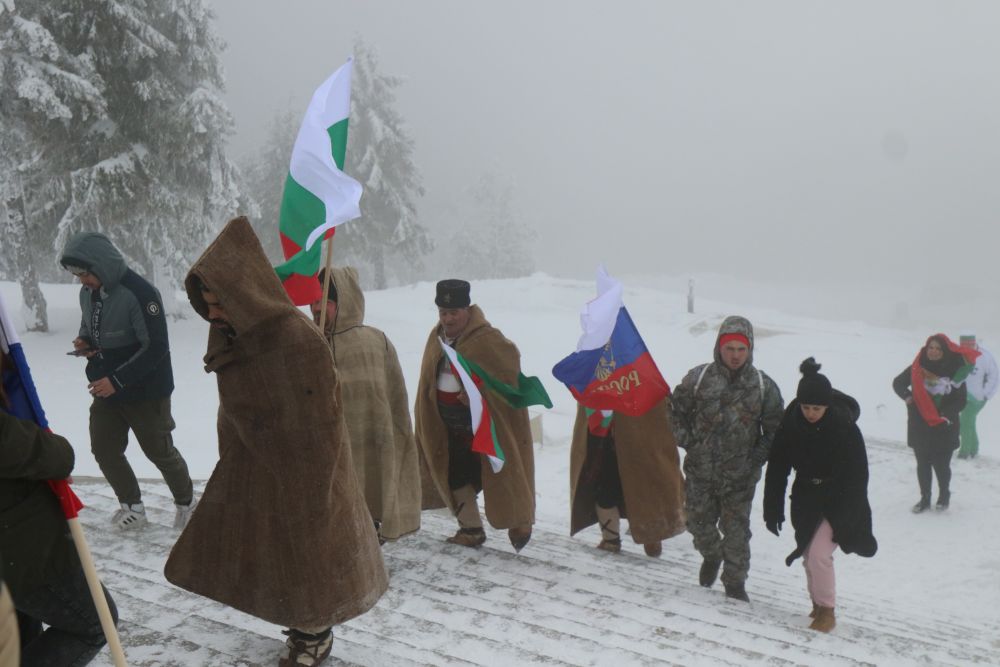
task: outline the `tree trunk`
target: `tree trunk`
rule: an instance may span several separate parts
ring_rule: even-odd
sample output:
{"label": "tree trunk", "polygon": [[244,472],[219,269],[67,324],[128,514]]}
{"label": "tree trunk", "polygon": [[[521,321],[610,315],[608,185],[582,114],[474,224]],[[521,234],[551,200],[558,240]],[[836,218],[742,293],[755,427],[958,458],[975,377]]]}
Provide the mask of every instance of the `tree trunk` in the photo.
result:
{"label": "tree trunk", "polygon": [[22,294],[22,307],[21,312],[27,331],[48,332],[47,304],[39,285],[33,250],[28,231],[23,198],[17,197],[6,201],[9,229],[13,230],[16,238],[12,239],[14,269],[19,278]]}

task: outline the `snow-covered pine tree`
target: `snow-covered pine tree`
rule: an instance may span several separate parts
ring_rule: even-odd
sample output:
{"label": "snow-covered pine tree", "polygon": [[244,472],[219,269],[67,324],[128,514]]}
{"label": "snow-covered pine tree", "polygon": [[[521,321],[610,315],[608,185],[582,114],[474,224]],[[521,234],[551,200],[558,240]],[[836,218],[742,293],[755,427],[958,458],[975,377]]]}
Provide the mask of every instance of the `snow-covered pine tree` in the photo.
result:
{"label": "snow-covered pine tree", "polygon": [[279,234],[279,218],[285,182],[288,177],[291,155],[301,119],[301,112],[289,109],[275,113],[270,122],[263,145],[241,162],[241,171],[246,181],[249,191],[254,193],[261,213],[252,223],[270,260],[275,264],[284,261]]}
{"label": "snow-covered pine tree", "polygon": [[169,313],[179,279],[216,229],[241,208],[249,214],[254,205],[240,191],[238,171],[226,156],[225,145],[234,123],[221,97],[224,82],[219,57],[223,45],[212,27],[213,15],[200,0],[103,0],[100,4],[78,0],[44,0],[62,10],[62,21],[48,27],[70,51],[88,60],[103,82],[107,117],[76,140],[77,162],[67,176],[67,195],[54,246],[58,251],[69,234],[81,230],[103,231],[120,248],[133,266],[159,286]]}
{"label": "snow-covered pine tree", "polygon": [[345,171],[360,182],[364,189],[361,203],[362,219],[343,225],[336,233],[334,251],[342,262],[370,266],[373,273],[371,285],[380,289],[388,286],[388,271],[392,270],[400,280],[412,279],[421,264],[421,260],[433,247],[427,231],[417,220],[416,199],[424,194],[421,176],[413,160],[414,142],[405,129],[403,119],[395,108],[395,90],[403,80],[379,72],[378,55],[359,38],[355,40],[351,108]]}
{"label": "snow-covered pine tree", "polygon": [[15,6],[12,2],[0,5],[0,165],[0,233],[3,239],[0,267],[5,278],[19,280],[22,292],[22,314],[28,330],[47,331],[46,301],[38,284],[39,278],[51,264],[51,245],[59,208],[52,204],[64,196],[64,183],[59,179],[74,163],[73,138],[85,132],[86,124],[99,122],[106,112],[102,83],[85,54],[71,53],[48,28],[58,22],[62,10],[52,2],[21,0]]}
{"label": "snow-covered pine tree", "polygon": [[493,173],[487,171],[467,193],[471,212],[455,225],[453,255],[449,264],[462,276],[471,279],[511,278],[530,275],[536,268],[532,243],[536,236],[535,231],[519,219],[512,204],[514,188],[510,182],[504,183]]}

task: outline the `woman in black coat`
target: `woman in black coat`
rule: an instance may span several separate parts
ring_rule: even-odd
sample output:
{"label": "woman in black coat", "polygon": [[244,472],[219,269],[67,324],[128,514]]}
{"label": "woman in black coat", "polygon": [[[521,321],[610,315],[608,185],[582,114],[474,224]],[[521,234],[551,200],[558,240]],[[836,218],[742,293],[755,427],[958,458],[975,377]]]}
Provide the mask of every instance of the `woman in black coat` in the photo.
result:
{"label": "woman in black coat", "polygon": [[872,515],[867,495],[868,465],[864,439],[856,424],[861,409],[853,398],[833,389],[828,379],[819,373],[820,366],[810,356],[800,367],[803,377],[799,384],[796,398],[788,406],[772,446],[767,469],[764,494],[764,517],[768,530],[778,536],[784,520],[785,494],[789,473],[794,467],[796,475],[791,494],[791,520],[795,532],[796,548],[786,559],[787,566],[803,555],[808,588],[813,604],[811,629],[828,632],[834,628],[835,586],[832,554],[838,546],[844,552],[870,557],[876,553],[877,543],[872,533]]}
{"label": "woman in black coat", "polygon": [[[936,506],[940,510],[946,509],[950,504],[951,458],[960,445],[960,414],[966,403],[966,389],[964,379],[979,353],[972,350],[962,350],[941,333],[929,338],[912,364],[902,371],[893,381],[893,389],[908,405],[907,444],[913,449],[917,464],[917,476],[921,499],[911,508],[914,513],[920,513],[930,508],[932,471],[937,475],[939,493]],[[963,354],[974,355],[970,362]]]}

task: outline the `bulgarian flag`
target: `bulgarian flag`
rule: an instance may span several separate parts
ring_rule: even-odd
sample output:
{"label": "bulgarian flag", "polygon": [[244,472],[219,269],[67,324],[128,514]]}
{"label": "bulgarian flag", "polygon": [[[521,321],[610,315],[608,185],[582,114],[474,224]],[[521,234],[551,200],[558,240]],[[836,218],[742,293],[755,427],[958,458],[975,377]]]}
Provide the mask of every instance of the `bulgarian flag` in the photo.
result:
{"label": "bulgarian flag", "polygon": [[321,298],[321,288],[316,278],[321,263],[322,239],[333,235],[335,226],[360,216],[361,184],[343,172],[347,144],[352,68],[352,58],[345,63],[315,91],[303,120],[293,148],[290,166],[284,189],[279,222],[280,238],[286,262],[274,268],[288,295],[296,305],[306,305]]}
{"label": "bulgarian flag", "polygon": [[523,408],[533,405],[542,405],[548,408],[553,407],[550,398],[537,377],[529,377],[519,374],[517,387],[513,387],[488,375],[481,367],[465,358],[439,338],[440,345],[447,356],[468,397],[473,435],[472,451],[486,455],[495,474],[501,471],[505,461],[505,456],[497,437],[495,424],[490,414],[488,405],[479,388],[484,386],[500,396],[513,408]]}
{"label": "bulgarian flag", "polygon": [[927,424],[932,427],[938,426],[947,422],[945,418],[941,417],[934,401],[925,384],[921,360],[927,345],[935,338],[943,341],[949,352],[959,357],[963,361],[951,378],[944,378],[956,387],[964,382],[975,366],[976,360],[980,355],[979,351],[957,345],[944,334],[938,333],[928,338],[926,344],[918,353],[911,366],[911,393],[918,412]]}

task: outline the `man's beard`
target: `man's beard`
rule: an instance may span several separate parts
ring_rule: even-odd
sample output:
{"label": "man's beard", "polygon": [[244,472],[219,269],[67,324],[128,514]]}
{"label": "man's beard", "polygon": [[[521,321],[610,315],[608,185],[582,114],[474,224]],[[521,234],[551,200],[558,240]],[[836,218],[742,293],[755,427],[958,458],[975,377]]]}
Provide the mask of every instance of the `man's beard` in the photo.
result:
{"label": "man's beard", "polygon": [[236,333],[232,326],[227,321],[220,319],[210,319],[210,324],[221,331],[229,338],[235,338]]}

